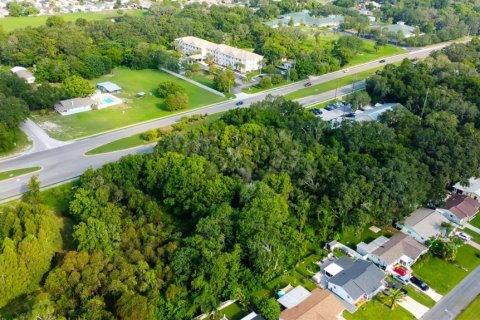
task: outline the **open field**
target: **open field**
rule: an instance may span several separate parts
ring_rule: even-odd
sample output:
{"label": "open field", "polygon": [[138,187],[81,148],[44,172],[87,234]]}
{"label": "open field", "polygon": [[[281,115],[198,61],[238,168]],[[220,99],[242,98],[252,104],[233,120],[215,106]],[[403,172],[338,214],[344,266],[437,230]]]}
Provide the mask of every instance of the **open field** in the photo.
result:
{"label": "open field", "polygon": [[457,317],[457,320],[469,320],[478,319],[480,314],[480,296],[479,296]]}
{"label": "open field", "polygon": [[204,71],[199,71],[201,72],[194,73],[191,78],[193,80],[199,83],[209,87],[215,89],[213,81],[213,76]]}
{"label": "open field", "polygon": [[448,262],[429,253],[418,260],[413,267],[414,274],[424,281],[436,291],[444,295],[451,290],[473,270],[480,264],[480,251],[466,244],[458,248],[458,253],[455,262]]}
{"label": "open field", "polygon": [[[181,111],[169,111],[165,110],[164,100],[155,95],[158,84],[163,81],[173,81],[184,87],[189,97],[189,109],[200,107],[225,100],[225,98],[207,91],[195,85],[158,70],[149,69],[143,70],[131,70],[123,68],[114,69],[113,73],[92,81],[92,84],[107,81],[111,81],[123,88],[122,92],[115,95],[124,100],[123,104],[104,109],[74,114],[67,116],[62,116],[55,112],[50,112],[47,116],[34,115],[32,119],[41,126],[53,137],[60,140],[68,140],[90,135],[174,114]],[[135,95],[142,91],[146,93],[144,97],[139,98]]]}
{"label": "open field", "polygon": [[387,319],[404,320],[409,320],[416,319],[408,311],[399,306],[398,306],[392,311],[389,305],[381,299],[383,293],[379,293],[371,300],[359,307],[359,308],[353,315],[347,311],[343,311],[343,317],[348,320],[383,320]]}
{"label": "open field", "polygon": [[2,172],[0,172],[0,181],[16,177],[22,175],[37,171],[38,171],[42,168],[38,167],[27,167],[29,168],[25,168],[8,171]]}
{"label": "open field", "polygon": [[[19,28],[32,27],[36,27],[44,25],[46,21],[51,15],[44,15],[42,16],[14,17],[7,17],[0,19],[0,28],[6,32],[10,32],[14,30]],[[109,19],[121,16],[122,14],[118,14],[117,10],[108,10],[110,11],[90,12],[82,12],[63,14],[56,15],[62,17],[66,21],[74,21],[80,18],[88,20],[96,20]],[[123,10],[124,14],[139,16],[145,14],[145,11],[141,10]]]}

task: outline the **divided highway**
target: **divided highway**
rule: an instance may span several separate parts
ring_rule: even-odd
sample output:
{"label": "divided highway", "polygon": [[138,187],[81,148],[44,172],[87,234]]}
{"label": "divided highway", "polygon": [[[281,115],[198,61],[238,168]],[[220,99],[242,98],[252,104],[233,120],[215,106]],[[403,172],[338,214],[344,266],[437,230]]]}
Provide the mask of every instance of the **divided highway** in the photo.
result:
{"label": "divided highway", "polygon": [[[85,152],[107,143],[151,129],[173,124],[178,121],[181,117],[196,114],[213,114],[237,108],[235,104],[239,99],[237,99],[190,111],[153,121],[79,140],[50,149],[39,148],[33,152],[9,159],[4,160],[0,162],[0,172],[21,168],[36,166],[42,167],[42,171],[37,172],[42,187],[57,184],[77,177],[90,167],[97,168],[106,163],[114,161],[125,155],[146,152],[150,151],[154,146],[145,146],[111,153],[92,156],[84,156]],[[26,190],[26,185],[32,174],[0,182],[0,203],[16,197]],[[264,92],[250,95],[242,100],[244,103],[242,107],[247,107],[256,102],[263,100],[268,95],[280,96],[303,89],[307,80]],[[350,68],[348,73],[339,71],[311,78],[309,81],[312,85],[319,84],[375,68],[381,65],[378,60]],[[351,91],[351,85],[317,95],[298,99],[301,104],[310,105],[331,99]],[[449,44],[441,44],[391,57],[385,59],[387,63],[394,63],[407,58],[416,58],[421,59],[426,57],[433,51],[439,50]],[[355,83],[355,89],[359,88],[364,82]]]}

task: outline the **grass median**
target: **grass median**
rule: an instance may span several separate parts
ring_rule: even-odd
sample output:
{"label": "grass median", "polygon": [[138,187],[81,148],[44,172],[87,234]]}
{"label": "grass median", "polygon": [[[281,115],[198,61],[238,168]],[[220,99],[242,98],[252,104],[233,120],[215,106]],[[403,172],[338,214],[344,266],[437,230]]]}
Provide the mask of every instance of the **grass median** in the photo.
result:
{"label": "grass median", "polygon": [[41,170],[41,167],[29,167],[25,168],[13,170],[8,171],[0,172],[0,181],[6,180],[12,178],[23,175],[27,174]]}

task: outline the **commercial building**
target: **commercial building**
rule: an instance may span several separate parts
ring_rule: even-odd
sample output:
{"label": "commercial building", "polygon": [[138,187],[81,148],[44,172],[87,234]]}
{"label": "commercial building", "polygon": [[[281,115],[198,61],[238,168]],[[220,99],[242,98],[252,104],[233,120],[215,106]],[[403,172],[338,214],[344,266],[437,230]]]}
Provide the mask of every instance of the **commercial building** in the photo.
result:
{"label": "commercial building", "polygon": [[191,62],[199,62],[210,61],[218,65],[231,68],[234,70],[244,73],[261,69],[262,56],[255,53],[233,47],[223,44],[216,44],[193,36],[189,36],[175,39],[175,48],[184,55],[188,57]]}

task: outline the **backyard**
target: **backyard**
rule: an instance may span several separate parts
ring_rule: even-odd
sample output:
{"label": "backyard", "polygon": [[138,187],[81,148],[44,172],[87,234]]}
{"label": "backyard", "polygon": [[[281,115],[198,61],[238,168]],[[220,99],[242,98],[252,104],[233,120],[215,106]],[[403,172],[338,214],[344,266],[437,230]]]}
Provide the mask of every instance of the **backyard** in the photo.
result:
{"label": "backyard", "polygon": [[246,316],[246,315],[250,313],[250,312],[235,302],[224,308],[219,311],[218,313],[221,317],[225,316],[230,320],[239,320]]}
{"label": "backyard", "polygon": [[450,291],[476,267],[480,264],[480,251],[466,244],[458,248],[458,252],[455,262],[448,262],[438,257],[428,254],[419,259],[413,267],[414,274],[424,281],[435,290],[439,293],[444,295]]}
{"label": "backyard", "polygon": [[[66,21],[74,21],[80,18],[88,20],[98,20],[115,18],[125,14],[138,16],[146,14],[144,10],[122,10],[123,14],[119,14],[116,10],[109,10],[111,11],[89,12],[79,12],[73,13],[61,14],[55,15],[62,17]],[[44,15],[40,16],[14,17],[7,17],[0,19],[0,28],[6,32],[10,32],[14,30],[19,28],[32,27],[36,27],[40,26],[45,25],[46,20],[51,16],[48,15]]]}
{"label": "backyard", "polygon": [[[100,110],[79,113],[67,116],[62,116],[53,111],[46,115],[33,114],[33,119],[54,138],[61,140],[68,140],[91,135],[118,128],[178,113],[165,110],[164,100],[154,95],[158,84],[163,81],[172,81],[184,87],[189,97],[189,110],[225,100],[225,98],[205,90],[199,87],[159,70],[148,69],[142,70],[131,70],[123,68],[117,68],[113,73],[91,81],[92,85],[106,81],[114,82],[123,88],[122,92],[115,95],[124,100],[123,104]],[[137,97],[138,92],[145,92],[144,97]]]}
{"label": "backyard", "polygon": [[359,242],[363,242],[368,243],[381,236],[391,237],[397,230],[388,228],[381,229],[378,233],[375,233],[367,227],[359,234],[357,234],[355,229],[349,228],[343,231],[340,235],[338,241],[347,246],[355,250],[356,250],[356,246]]}

